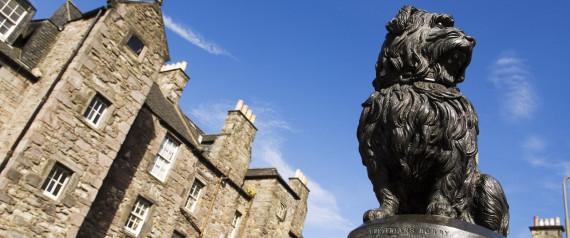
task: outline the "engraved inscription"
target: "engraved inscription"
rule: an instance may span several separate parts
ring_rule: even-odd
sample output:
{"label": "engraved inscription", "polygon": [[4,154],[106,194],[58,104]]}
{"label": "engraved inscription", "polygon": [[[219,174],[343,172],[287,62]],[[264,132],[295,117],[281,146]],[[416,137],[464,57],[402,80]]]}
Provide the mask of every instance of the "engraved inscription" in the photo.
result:
{"label": "engraved inscription", "polygon": [[449,231],[444,229],[422,228],[414,227],[382,227],[380,228],[373,228],[368,230],[370,235],[379,234],[419,234],[430,235],[447,236],[449,235]]}

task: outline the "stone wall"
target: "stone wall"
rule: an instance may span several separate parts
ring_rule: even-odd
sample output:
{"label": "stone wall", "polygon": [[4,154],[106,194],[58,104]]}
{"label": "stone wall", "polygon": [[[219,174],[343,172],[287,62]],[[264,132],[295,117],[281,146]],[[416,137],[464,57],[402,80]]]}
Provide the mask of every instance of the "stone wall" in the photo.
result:
{"label": "stone wall", "polygon": [[[65,29],[58,34],[53,35],[55,26],[48,22],[42,22],[39,31],[41,35],[32,37],[31,41],[38,41],[43,40],[50,42],[54,38],[60,43],[50,48],[41,51],[48,51],[41,62],[35,68],[39,78],[33,76],[25,73],[19,66],[15,66],[5,61],[1,62],[2,66],[0,69],[0,94],[0,139],[0,157],[4,158],[26,123],[30,118],[33,112],[54,81],[80,40],[87,30],[87,25],[91,23],[94,19],[87,19],[82,21],[74,22],[70,27]],[[31,49],[40,44],[27,44]],[[38,57],[43,55],[36,51]]]}
{"label": "stone wall", "polygon": [[[251,238],[258,237],[292,237],[301,237],[306,211],[307,196],[309,191],[301,180],[296,177],[290,179],[289,185],[284,182],[275,168],[256,168],[248,171],[244,185],[245,188],[253,188],[256,192],[253,202],[250,215],[246,222],[243,237]],[[285,212],[280,216],[281,205],[285,205]]]}
{"label": "stone wall", "polygon": [[[30,116],[31,110],[26,110],[26,108],[33,108],[39,101],[39,97],[34,98],[35,100],[24,101],[30,97],[30,93],[33,89],[38,90],[39,83],[34,84],[33,81],[19,74],[13,69],[3,62],[4,66],[0,68],[0,96],[0,138],[7,138],[0,141],[0,157],[4,158],[6,154],[16,139],[18,131],[22,129],[26,121]],[[21,118],[23,120],[17,120],[17,118]],[[40,82],[43,83],[47,81],[47,80]]]}
{"label": "stone wall", "polygon": [[[10,160],[0,179],[0,193],[5,203],[0,204],[0,236],[32,237],[49,233],[55,237],[74,237],[89,209],[129,129],[142,105],[153,79],[157,77],[158,71],[168,57],[165,53],[166,45],[159,4],[151,2],[137,2],[136,4],[118,3],[106,11],[98,21],[76,56],[63,74],[60,81],[33,123]],[[51,79],[60,73],[62,64],[70,57],[68,49],[74,47],[93,21],[93,18],[71,22],[59,35],[53,49],[38,66],[43,72],[44,78]],[[41,187],[49,172],[57,162],[73,172],[62,193],[56,200],[42,194]],[[83,118],[83,113],[91,100],[98,93],[112,103],[99,126],[93,126]],[[146,44],[146,51],[138,57],[123,45],[131,33],[139,35]]]}
{"label": "stone wall", "polygon": [[300,199],[296,201],[295,208],[292,221],[291,227],[291,231],[295,236],[300,237],[302,236],[302,231],[304,227],[304,224],[307,213],[307,203],[309,192],[307,185],[307,181],[297,177],[289,178],[289,186],[298,194]]}
{"label": "stone wall", "polygon": [[180,211],[185,202],[187,190],[196,175],[195,165],[198,160],[185,144],[180,145],[173,159],[167,177],[162,181],[148,172],[163,140],[167,135],[180,143],[180,139],[168,131],[148,109],[143,109],[139,114],[125,142],[111,168],[91,209],[80,231],[79,236],[95,234],[99,237],[110,236],[122,236],[130,234],[124,228],[126,220],[137,197],[142,197],[152,203],[152,208],[142,229],[141,236],[148,235],[158,237],[162,234],[171,234],[175,228],[186,233],[194,228],[188,222],[184,222],[184,218]]}

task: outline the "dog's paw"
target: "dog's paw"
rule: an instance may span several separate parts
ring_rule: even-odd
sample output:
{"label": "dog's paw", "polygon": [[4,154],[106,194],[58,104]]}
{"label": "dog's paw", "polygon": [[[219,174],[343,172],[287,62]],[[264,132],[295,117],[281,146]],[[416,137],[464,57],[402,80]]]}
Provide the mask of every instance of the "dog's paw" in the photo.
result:
{"label": "dog's paw", "polygon": [[457,216],[457,212],[453,207],[448,204],[442,203],[432,203],[427,207],[426,212],[426,214],[431,215],[439,215],[454,218],[458,217]]}
{"label": "dog's paw", "polygon": [[377,208],[379,209],[372,209],[366,212],[365,213],[363,217],[363,222],[366,222],[374,220],[383,218],[394,215],[393,213],[388,212],[385,210],[381,208]]}

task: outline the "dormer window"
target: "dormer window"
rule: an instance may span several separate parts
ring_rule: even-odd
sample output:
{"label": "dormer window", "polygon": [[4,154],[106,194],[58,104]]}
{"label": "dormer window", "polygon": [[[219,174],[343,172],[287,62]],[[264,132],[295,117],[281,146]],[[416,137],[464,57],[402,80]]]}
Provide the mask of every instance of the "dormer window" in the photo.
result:
{"label": "dormer window", "polygon": [[0,0],[1,7],[0,12],[0,38],[4,40],[11,34],[15,27],[23,18],[27,13],[25,9],[15,0]]}

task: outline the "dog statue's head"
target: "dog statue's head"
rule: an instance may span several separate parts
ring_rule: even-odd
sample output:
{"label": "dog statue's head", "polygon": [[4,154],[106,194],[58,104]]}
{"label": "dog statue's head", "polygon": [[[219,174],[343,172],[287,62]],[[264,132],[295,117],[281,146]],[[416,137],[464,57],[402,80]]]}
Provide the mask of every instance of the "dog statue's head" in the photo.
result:
{"label": "dog statue's head", "polygon": [[379,90],[395,84],[407,84],[419,81],[433,81],[451,88],[465,79],[465,71],[471,60],[472,50],[475,45],[475,39],[459,29],[454,27],[454,20],[450,14],[430,13],[411,6],[404,6],[398,13],[386,26],[388,32],[376,65],[376,77],[373,82],[375,89]]}

